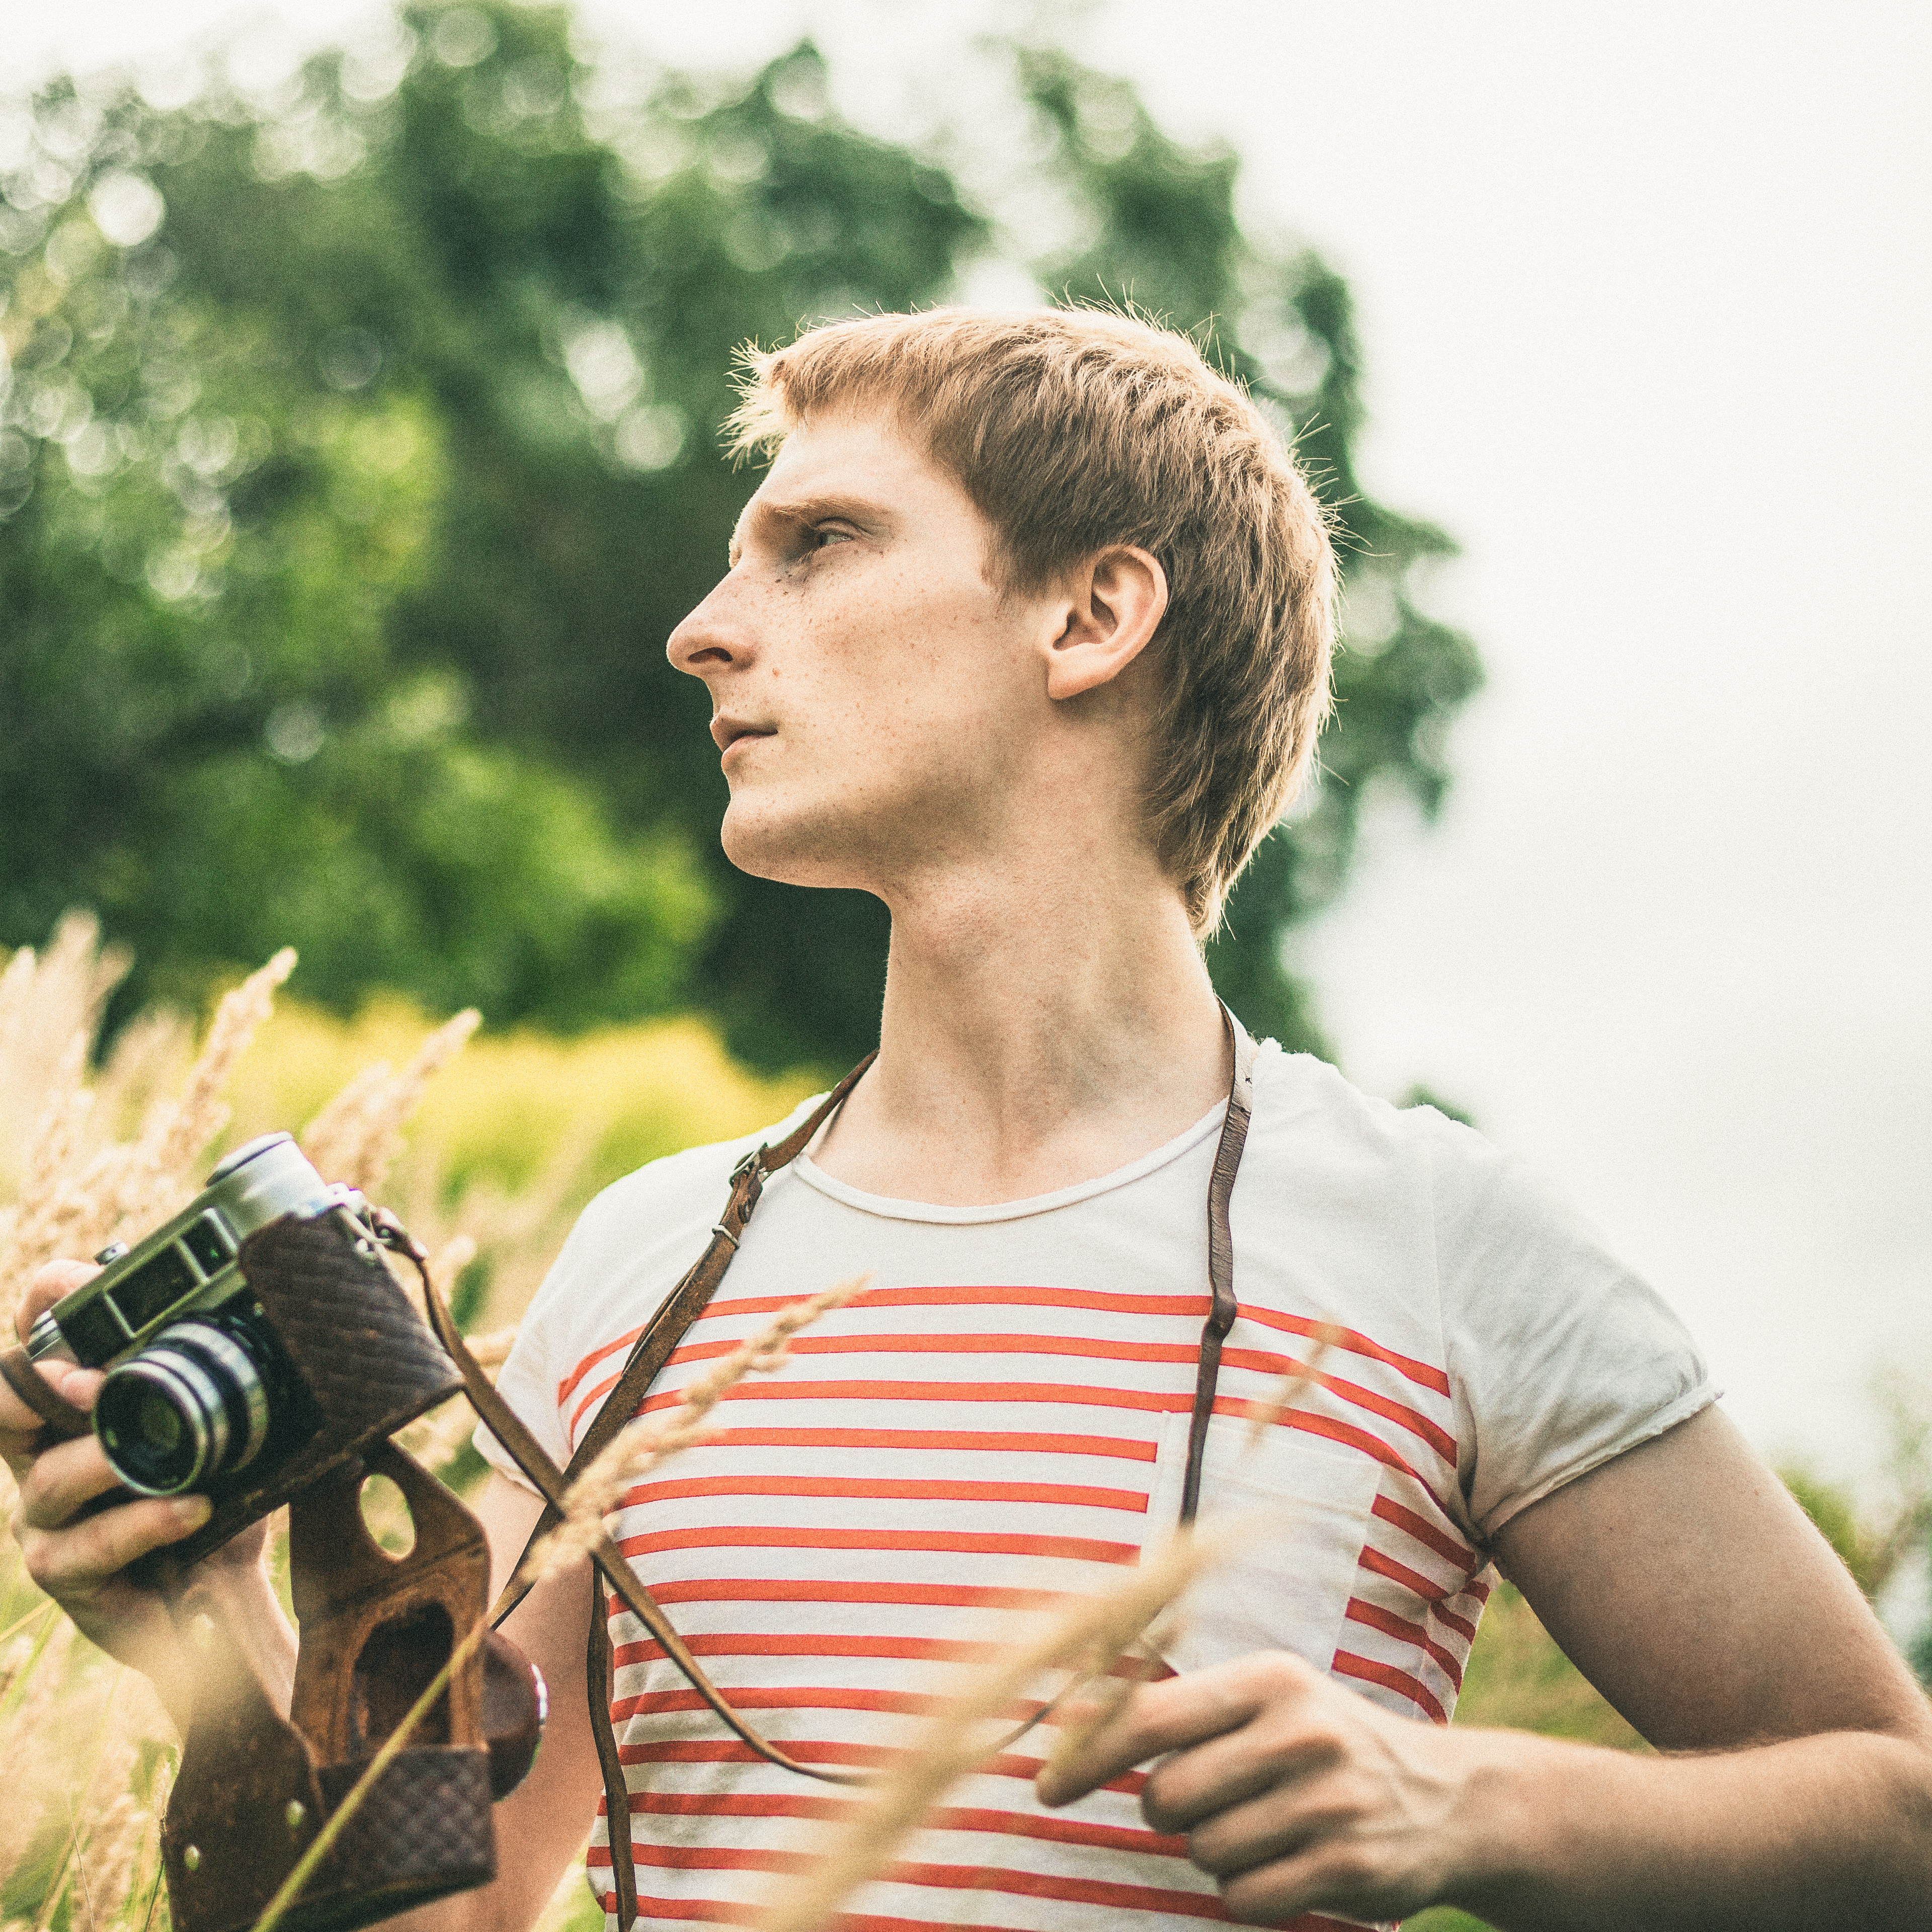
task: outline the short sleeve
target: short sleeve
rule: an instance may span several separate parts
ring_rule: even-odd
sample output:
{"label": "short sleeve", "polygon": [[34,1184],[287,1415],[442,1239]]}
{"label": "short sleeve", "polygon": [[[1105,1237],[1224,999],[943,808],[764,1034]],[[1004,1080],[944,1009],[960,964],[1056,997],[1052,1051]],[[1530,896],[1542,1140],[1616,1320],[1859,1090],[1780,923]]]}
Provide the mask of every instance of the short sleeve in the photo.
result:
{"label": "short sleeve", "polygon": [[[527,1314],[496,1381],[496,1390],[560,1468],[568,1462],[571,1452],[563,1441],[554,1395],[554,1377],[548,1372],[548,1353],[541,1329],[533,1327]],[[536,1489],[484,1423],[479,1422],[472,1438],[476,1448],[490,1466],[518,1486],[536,1495]]]}
{"label": "short sleeve", "polygon": [[[571,1453],[560,1416],[554,1363],[566,1353],[570,1338],[556,1331],[574,1304],[569,1286],[577,1271],[583,1221],[580,1220],[544,1278],[518,1327],[515,1339],[496,1379],[497,1391],[560,1468],[568,1463]],[[488,1427],[479,1421],[472,1438],[475,1447],[490,1465],[518,1486],[536,1494],[534,1486]]]}
{"label": "short sleeve", "polygon": [[1702,1356],[1683,1324],[1656,1292],[1610,1252],[1598,1233],[1544,1177],[1472,1132],[1438,1119],[1432,1159],[1438,1266],[1459,1444],[1459,1478],[1473,1527],[1486,1540],[1519,1512],[1574,1480],[1694,1415],[1718,1397]]}

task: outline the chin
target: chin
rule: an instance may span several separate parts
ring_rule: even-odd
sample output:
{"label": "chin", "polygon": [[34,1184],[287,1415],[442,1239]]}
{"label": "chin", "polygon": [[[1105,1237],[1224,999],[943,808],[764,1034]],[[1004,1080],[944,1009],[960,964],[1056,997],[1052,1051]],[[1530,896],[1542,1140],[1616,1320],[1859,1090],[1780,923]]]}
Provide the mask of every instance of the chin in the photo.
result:
{"label": "chin", "polygon": [[867,883],[851,862],[848,842],[821,815],[775,811],[766,802],[752,806],[735,800],[725,813],[721,829],[721,843],[727,858],[740,872],[778,883],[817,887],[862,886]]}

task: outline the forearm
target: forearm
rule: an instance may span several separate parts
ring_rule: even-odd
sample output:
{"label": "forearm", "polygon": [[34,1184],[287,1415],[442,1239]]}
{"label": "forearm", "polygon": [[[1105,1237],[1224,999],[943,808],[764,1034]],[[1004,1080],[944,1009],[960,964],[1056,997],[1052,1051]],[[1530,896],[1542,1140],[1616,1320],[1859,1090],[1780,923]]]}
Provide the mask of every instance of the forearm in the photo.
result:
{"label": "forearm", "polygon": [[1827,1733],[1731,1753],[1653,1758],[1583,1748],[1509,1732],[1465,1732],[1472,1757],[1463,1826],[1467,1847],[1444,1898],[1512,1932],[1618,1932],[1632,1924],[1699,1932],[1832,1932],[1932,1924],[1932,1754],[1920,1744],[1868,1732]]}
{"label": "forearm", "polygon": [[[285,1715],[290,1708],[297,1654],[297,1632],[284,1612],[262,1564],[256,1561],[226,1566],[210,1564],[190,1574],[188,1588],[171,1615],[158,1614],[146,1634],[146,1654],[128,1658],[149,1676],[178,1730],[184,1739],[198,1688],[206,1691],[212,1652],[217,1646],[230,1646],[256,1677],[272,1706]],[[210,1629],[211,1623],[223,1626],[226,1636]]]}

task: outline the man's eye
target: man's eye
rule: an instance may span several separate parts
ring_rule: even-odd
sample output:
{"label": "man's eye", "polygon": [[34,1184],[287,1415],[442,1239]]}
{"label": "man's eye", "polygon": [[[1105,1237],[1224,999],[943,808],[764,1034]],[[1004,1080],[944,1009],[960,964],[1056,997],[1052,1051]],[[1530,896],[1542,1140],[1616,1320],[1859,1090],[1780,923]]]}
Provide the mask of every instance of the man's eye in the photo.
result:
{"label": "man's eye", "polygon": [[832,544],[852,542],[854,533],[849,530],[834,526],[814,526],[810,532],[811,548],[815,550],[826,548]]}

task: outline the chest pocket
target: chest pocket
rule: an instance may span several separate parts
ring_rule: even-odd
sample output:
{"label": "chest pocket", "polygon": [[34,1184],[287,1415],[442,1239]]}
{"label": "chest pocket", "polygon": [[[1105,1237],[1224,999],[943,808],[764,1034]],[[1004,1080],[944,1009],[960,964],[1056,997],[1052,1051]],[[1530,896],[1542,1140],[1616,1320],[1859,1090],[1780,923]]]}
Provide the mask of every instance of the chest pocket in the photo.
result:
{"label": "chest pocket", "polygon": [[[1178,1672],[1196,1670],[1266,1650],[1290,1650],[1325,1672],[1337,1645],[1379,1482],[1381,1465],[1360,1452],[1302,1430],[1270,1425],[1256,1442],[1246,1420],[1216,1416],[1210,1421],[1204,1459],[1199,1521],[1208,1529],[1223,1521],[1237,1524],[1232,1554],[1198,1582],[1181,1601],[1177,1633],[1165,1648],[1165,1660]],[[1150,1532],[1167,1532],[1178,1520],[1190,1418],[1184,1412],[1166,1418],[1149,1516]]]}

